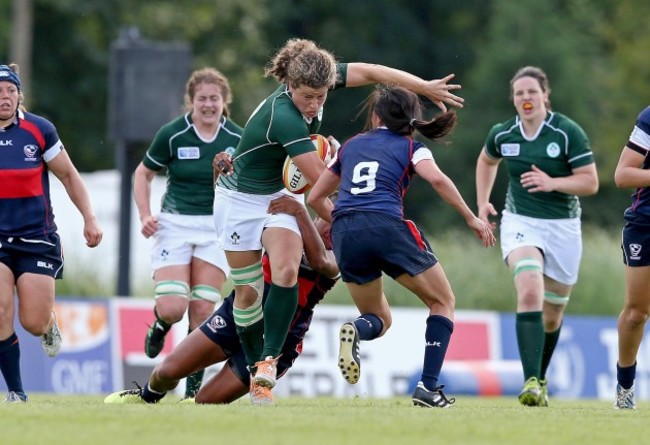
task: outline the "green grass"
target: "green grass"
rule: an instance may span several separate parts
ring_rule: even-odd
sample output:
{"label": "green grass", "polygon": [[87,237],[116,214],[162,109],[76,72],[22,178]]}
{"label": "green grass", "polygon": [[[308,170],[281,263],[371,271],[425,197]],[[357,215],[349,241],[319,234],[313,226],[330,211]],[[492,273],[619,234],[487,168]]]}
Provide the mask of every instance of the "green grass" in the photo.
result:
{"label": "green grass", "polygon": [[171,396],[158,405],[103,405],[101,396],[75,396],[31,395],[29,404],[0,404],[1,443],[15,445],[59,444],[124,445],[154,444],[159,445],[199,444],[330,445],[464,444],[535,445],[645,443],[647,425],[650,420],[650,403],[641,403],[637,411],[615,411],[609,401],[582,400],[578,401],[552,400],[550,408],[529,408],[520,406],[515,398],[480,398],[461,396],[453,407],[447,410],[415,408],[407,398],[381,399],[282,398],[272,407],[252,407],[246,398],[226,406],[178,405]]}

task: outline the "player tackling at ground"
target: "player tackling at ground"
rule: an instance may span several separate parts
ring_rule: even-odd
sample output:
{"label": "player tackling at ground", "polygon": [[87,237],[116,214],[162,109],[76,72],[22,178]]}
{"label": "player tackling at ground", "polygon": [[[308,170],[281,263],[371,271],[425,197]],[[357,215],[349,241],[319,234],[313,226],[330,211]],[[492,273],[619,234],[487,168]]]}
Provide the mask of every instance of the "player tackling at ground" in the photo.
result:
{"label": "player tackling at ground", "polygon": [[[142,388],[116,392],[106,397],[105,403],[156,403],[179,384],[179,380],[215,363],[226,361],[222,369],[202,386],[195,398],[196,403],[230,403],[250,391],[251,402],[256,405],[271,405],[273,401],[271,389],[257,384],[251,379],[244,354],[235,327],[233,312],[234,291],[208,320],[186,338],[153,370],[149,382]],[[311,323],[314,307],[334,285],[339,274],[329,242],[329,224],[317,218],[313,223],[306,208],[295,199],[285,196],[271,202],[268,211],[272,214],[283,213],[295,216],[304,242],[304,253],[300,266],[298,278],[299,300],[278,363],[278,376],[283,375],[291,366],[302,350],[302,341]],[[264,297],[268,294],[271,280],[268,256],[263,256],[263,265],[265,286]]]}

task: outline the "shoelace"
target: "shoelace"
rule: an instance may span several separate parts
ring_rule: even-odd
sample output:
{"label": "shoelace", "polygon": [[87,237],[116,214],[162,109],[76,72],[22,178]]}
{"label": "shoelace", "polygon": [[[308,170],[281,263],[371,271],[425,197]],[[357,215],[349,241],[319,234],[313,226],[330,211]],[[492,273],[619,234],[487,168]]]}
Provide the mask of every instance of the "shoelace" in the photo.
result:
{"label": "shoelace", "polygon": [[434,390],[440,397],[444,402],[444,404],[440,404],[439,401],[435,401],[441,406],[451,405],[455,403],[455,398],[447,398],[443,392],[442,390],[444,387],[444,385],[440,385],[436,390]]}
{"label": "shoelace", "polygon": [[127,390],[120,394],[123,397],[127,395],[139,395],[142,393],[143,389],[136,381],[131,382],[135,385],[137,389],[131,389]]}
{"label": "shoelace", "polygon": [[626,405],[624,406],[632,405],[633,390],[629,389],[621,388],[620,392],[617,395],[617,405]]}

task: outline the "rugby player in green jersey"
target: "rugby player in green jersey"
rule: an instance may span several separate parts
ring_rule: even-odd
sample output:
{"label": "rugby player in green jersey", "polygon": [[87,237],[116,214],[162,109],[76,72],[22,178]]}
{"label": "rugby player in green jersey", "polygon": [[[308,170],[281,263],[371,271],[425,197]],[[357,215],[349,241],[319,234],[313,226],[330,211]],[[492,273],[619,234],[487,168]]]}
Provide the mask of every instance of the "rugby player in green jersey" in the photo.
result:
{"label": "rugby player in green jersey", "polygon": [[[288,154],[312,186],[326,166],[318,156],[309,134],[318,133],[323,115],[323,107],[329,91],[336,88],[351,87],[380,83],[396,84],[426,96],[445,111],[446,105],[462,106],[463,99],[450,93],[461,86],[448,83],[454,75],[428,81],[399,70],[379,65],[360,63],[337,64],[331,53],[304,39],[291,39],[275,55],[266,69],[266,75],[275,77],[281,84],[278,89],[260,103],[247,122],[241,141],[232,157],[220,153],[214,163],[224,174],[220,176],[215,193],[215,224],[221,244],[226,253],[235,289],[234,317],[240,339],[256,384],[272,388],[276,381],[276,363],[296,306],[298,269],[303,248],[299,231],[294,216],[283,214],[272,215],[267,212],[270,201],[286,193],[282,179],[282,166]],[[263,248],[269,256],[272,272],[272,284],[264,309],[261,304],[263,284],[261,257]]]}
{"label": "rugby player in green jersey", "polygon": [[559,338],[564,313],[573,286],[577,281],[582,252],[581,209],[578,196],[594,195],[597,191],[599,184],[593,156],[586,134],[575,122],[563,115],[552,111],[549,100],[550,90],[546,74],[540,68],[528,66],[519,69],[511,81],[511,93],[517,116],[492,127],[477,161],[476,174],[476,186],[479,217],[486,221],[498,213],[489,201],[500,161],[504,161],[507,167],[509,180],[505,204],[500,223],[500,240],[503,258],[513,274],[517,297],[516,318],[516,333],[525,382],[519,397],[520,404],[528,406],[548,406],[546,372]]}
{"label": "rugby player in green jersey", "polygon": [[[223,251],[217,243],[213,220],[214,183],[212,162],[215,155],[223,151],[232,153],[240,140],[242,129],[228,118],[228,105],[233,99],[227,78],[215,68],[203,68],[192,73],[186,85],[185,101],[187,112],[165,125],[159,130],[135,172],[134,183],[134,196],[141,223],[141,232],[146,238],[153,237],[154,241],[151,257],[155,291],[155,320],[148,331],[145,341],[145,354],[154,359],[163,348],[165,336],[173,324],[180,321],[187,310],[190,332],[211,315],[221,298],[220,291],[229,273],[229,268]],[[153,215],[150,208],[151,183],[156,173],[166,168],[167,185],[159,215]],[[187,380],[186,397],[193,397],[200,387],[203,374],[201,370]]]}

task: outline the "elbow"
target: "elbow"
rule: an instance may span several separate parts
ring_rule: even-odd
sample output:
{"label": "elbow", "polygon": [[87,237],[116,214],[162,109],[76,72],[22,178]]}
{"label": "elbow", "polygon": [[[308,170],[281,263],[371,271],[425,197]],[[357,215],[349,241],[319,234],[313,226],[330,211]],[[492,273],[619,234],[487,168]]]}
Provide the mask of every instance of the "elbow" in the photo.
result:
{"label": "elbow", "polygon": [[336,276],[339,272],[338,268],[335,263],[333,263],[326,258],[322,258],[322,261],[319,261],[317,265],[312,264],[310,263],[314,270],[321,275],[328,277],[332,277]]}
{"label": "elbow", "polygon": [[437,191],[438,190],[445,184],[445,178],[444,178],[440,176],[436,176],[434,177],[429,179],[428,181],[432,188]]}
{"label": "elbow", "polygon": [[626,188],[630,187],[630,185],[626,180],[626,178],[622,171],[619,171],[618,168],[615,172],[614,177],[614,181],[617,188]]}
{"label": "elbow", "polygon": [[318,211],[318,207],[319,201],[317,197],[314,193],[309,193],[307,196],[306,201],[308,205],[316,211]]}

